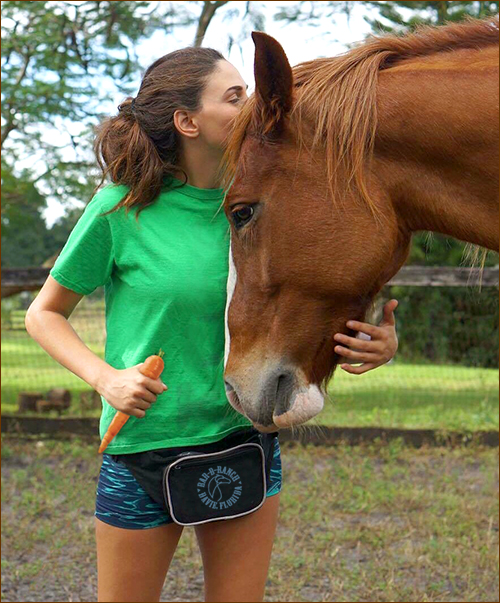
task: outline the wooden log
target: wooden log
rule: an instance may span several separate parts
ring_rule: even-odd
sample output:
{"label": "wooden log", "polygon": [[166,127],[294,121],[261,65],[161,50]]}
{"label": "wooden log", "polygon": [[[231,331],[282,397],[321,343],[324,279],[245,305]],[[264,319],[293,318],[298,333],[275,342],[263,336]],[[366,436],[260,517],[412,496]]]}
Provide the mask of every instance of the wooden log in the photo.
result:
{"label": "wooden log", "polygon": [[59,406],[63,409],[69,408],[71,403],[71,393],[69,390],[62,388],[53,388],[47,393],[46,400],[51,403],[55,406]]}
{"label": "wooden log", "polygon": [[38,400],[43,398],[43,393],[39,392],[20,392],[18,395],[18,412],[22,413],[25,412],[36,412],[37,410],[36,404]]}
{"label": "wooden log", "polygon": [[37,416],[26,417],[13,415],[4,415],[0,425],[2,433],[8,433],[20,435],[26,435],[30,434],[38,436],[42,434],[54,437],[59,437],[65,434],[75,434],[95,437],[97,441],[99,437],[99,418],[71,418],[67,417],[59,418],[52,418]]}
{"label": "wooden log", "polygon": [[57,402],[53,402],[43,399],[41,399],[36,402],[36,408],[38,413],[42,413],[47,412],[53,410],[57,411],[59,416],[60,416],[64,408],[61,403]]}

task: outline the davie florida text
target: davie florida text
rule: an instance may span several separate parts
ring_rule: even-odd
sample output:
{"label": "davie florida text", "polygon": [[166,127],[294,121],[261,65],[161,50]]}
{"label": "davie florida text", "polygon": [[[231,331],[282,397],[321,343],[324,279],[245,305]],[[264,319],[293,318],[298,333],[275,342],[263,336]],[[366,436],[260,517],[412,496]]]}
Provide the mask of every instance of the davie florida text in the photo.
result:
{"label": "davie florida text", "polygon": [[[215,469],[212,467],[207,471],[202,474],[197,484],[199,495],[203,503],[213,509],[225,509],[232,506],[240,497],[242,490],[241,479],[237,472],[226,466],[223,467],[219,465]],[[219,475],[228,478],[235,485],[231,497],[225,501],[214,501],[205,491],[201,492],[201,490],[207,487],[207,482],[212,478],[219,476]]]}

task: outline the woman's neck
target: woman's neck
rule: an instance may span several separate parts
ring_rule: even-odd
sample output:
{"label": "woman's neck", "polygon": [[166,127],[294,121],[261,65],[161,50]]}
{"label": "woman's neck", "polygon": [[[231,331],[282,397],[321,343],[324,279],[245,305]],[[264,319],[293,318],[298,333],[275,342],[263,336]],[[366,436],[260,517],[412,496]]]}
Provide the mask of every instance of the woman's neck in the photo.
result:
{"label": "woman's neck", "polygon": [[[182,150],[178,164],[180,169],[184,171],[188,178],[188,184],[195,187],[203,189],[211,189],[220,188],[219,171],[223,153],[213,152],[213,150],[194,144],[192,145],[186,144]],[[175,175],[180,179],[185,179],[181,170]]]}

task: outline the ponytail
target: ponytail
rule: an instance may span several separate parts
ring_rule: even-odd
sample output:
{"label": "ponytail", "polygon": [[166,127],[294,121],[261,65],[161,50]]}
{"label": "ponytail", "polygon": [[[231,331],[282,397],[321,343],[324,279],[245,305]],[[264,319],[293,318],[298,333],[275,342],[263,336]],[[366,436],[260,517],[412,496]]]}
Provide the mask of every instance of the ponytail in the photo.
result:
{"label": "ponytail", "polygon": [[179,140],[173,117],[176,110],[181,109],[196,111],[201,107],[201,97],[209,77],[223,57],[218,51],[205,48],[186,48],[169,54],[159,59],[149,67],[145,74],[137,98],[129,97],[118,106],[119,115],[108,118],[97,128],[94,149],[98,164],[102,171],[102,177],[96,191],[108,176],[113,183],[126,185],[129,189],[127,195],[105,215],[124,207],[126,211],[138,206],[137,219],[140,212],[155,201],[163,188],[171,186],[173,177],[181,170],[178,165]]}

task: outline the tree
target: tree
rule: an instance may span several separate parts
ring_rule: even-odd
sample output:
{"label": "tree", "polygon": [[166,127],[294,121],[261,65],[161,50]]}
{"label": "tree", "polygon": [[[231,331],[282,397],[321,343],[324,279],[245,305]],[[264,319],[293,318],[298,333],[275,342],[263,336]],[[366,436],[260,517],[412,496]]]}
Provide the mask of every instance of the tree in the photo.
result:
{"label": "tree", "polygon": [[20,176],[16,176],[11,170],[9,166],[2,161],[1,175],[2,183],[1,231],[2,241],[1,267],[39,265],[45,259],[45,243],[44,238],[47,228],[42,214],[46,201],[29,178],[29,173],[23,172]]}
{"label": "tree", "polygon": [[369,1],[362,4],[375,8],[380,16],[375,18],[364,17],[375,32],[386,32],[411,30],[421,24],[441,25],[451,21],[460,21],[469,16],[480,18],[498,14],[500,2],[468,1],[393,1],[381,2]]}
{"label": "tree", "polygon": [[[242,21],[263,24],[255,15],[255,8],[261,2],[202,2],[68,1],[43,2],[3,1],[2,6],[2,128],[1,135],[2,157],[13,173],[29,172],[29,180],[44,198],[50,195],[63,200],[88,199],[98,179],[98,172],[92,150],[93,128],[108,112],[111,100],[133,93],[140,79],[140,71],[147,65],[140,65],[134,47],[158,30],[169,32],[182,27],[197,25],[195,44],[200,46],[217,10],[231,4],[224,17],[242,16]],[[228,46],[235,41],[228,35]]]}
{"label": "tree", "polygon": [[30,155],[30,164],[24,168],[30,171],[33,182],[42,190],[58,191],[67,196],[82,196],[89,192],[88,178],[84,178],[85,171],[93,165],[89,142],[89,134],[104,101],[110,100],[117,90],[124,94],[128,93],[139,67],[133,44],[152,33],[159,24],[159,17],[151,13],[150,2],[2,2],[2,155],[12,168]]}
{"label": "tree", "polygon": [[[345,13],[349,19],[356,5],[367,10],[364,18],[371,26],[373,31],[377,33],[383,32],[402,31],[414,29],[418,24],[428,24],[439,25],[449,21],[459,21],[468,16],[480,18],[490,15],[498,14],[500,2],[476,1],[365,1],[358,2],[346,1],[334,1],[320,2],[309,1],[296,3],[280,8],[275,18],[290,22],[298,22],[319,23],[332,18],[339,13]],[[375,12],[375,17],[368,16]]]}
{"label": "tree", "polygon": [[356,4],[361,5],[365,2],[343,1],[311,1],[303,2],[287,3],[279,7],[275,15],[275,19],[279,21],[284,21],[288,23],[306,23],[309,25],[319,25],[334,19],[338,14],[346,14],[348,21]]}
{"label": "tree", "polygon": [[194,46],[201,46],[205,35],[209,25],[214,16],[216,11],[220,8],[229,2],[228,1],[204,1],[202,11],[199,20],[194,42]]}

